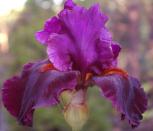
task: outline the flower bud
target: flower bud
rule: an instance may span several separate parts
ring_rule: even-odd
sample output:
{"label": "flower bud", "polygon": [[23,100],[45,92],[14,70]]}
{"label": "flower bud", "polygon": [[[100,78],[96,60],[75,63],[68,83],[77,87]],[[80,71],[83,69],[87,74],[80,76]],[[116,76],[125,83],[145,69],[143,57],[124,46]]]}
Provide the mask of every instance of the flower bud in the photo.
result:
{"label": "flower bud", "polygon": [[88,110],[87,106],[85,102],[85,91],[81,90],[78,91],[73,93],[73,97],[71,97],[71,99],[68,105],[65,106],[64,111],[64,115],[65,119],[70,126],[71,126],[74,131],[79,131],[83,126],[86,122],[88,118]]}

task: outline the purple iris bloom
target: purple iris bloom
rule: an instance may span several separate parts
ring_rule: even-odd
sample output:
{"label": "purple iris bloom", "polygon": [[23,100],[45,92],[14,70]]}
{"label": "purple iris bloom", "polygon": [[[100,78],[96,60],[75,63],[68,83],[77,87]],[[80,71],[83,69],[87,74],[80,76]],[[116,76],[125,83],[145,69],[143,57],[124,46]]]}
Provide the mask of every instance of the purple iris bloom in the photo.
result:
{"label": "purple iris bloom", "polygon": [[[42,30],[36,33],[36,39],[46,47],[48,56],[48,59],[33,63],[29,63],[24,66],[20,76],[15,76],[5,81],[2,90],[2,97],[4,105],[11,114],[22,124],[28,126],[32,126],[33,116],[35,109],[42,107],[47,107],[59,104],[61,101],[60,97],[62,96],[63,92],[66,92],[66,97],[69,97],[67,103],[64,108],[64,116],[70,125],[75,126],[70,121],[76,121],[71,119],[71,114],[77,111],[87,115],[86,92],[88,88],[94,85],[98,86],[101,91],[102,95],[112,102],[113,106],[121,113],[121,119],[127,119],[132,127],[137,127],[142,119],[142,114],[147,108],[147,98],[138,80],[130,75],[125,71],[117,67],[117,58],[121,48],[117,43],[113,41],[110,33],[104,24],[108,21],[108,17],[102,13],[98,4],[93,5],[89,9],[75,4],[72,0],[68,0],[65,2],[64,9],[57,15],[47,20]],[[81,115],[81,120],[86,119],[86,115]]]}

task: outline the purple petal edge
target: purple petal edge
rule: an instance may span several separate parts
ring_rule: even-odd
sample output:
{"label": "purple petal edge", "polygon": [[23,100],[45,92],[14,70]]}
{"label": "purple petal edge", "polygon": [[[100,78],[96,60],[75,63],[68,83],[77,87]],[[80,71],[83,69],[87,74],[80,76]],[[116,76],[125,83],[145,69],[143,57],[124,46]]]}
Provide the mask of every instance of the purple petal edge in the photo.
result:
{"label": "purple petal edge", "polygon": [[144,113],[146,111],[147,107],[147,97],[145,93],[138,80],[137,79],[130,76],[127,76],[127,78],[124,76],[117,74],[111,74],[113,75],[108,75],[99,77],[95,77],[93,78],[96,85],[98,85],[102,91],[102,94],[111,101],[113,105],[122,115],[121,119],[125,119],[126,118],[129,122],[132,128],[136,127],[140,124],[140,120],[143,118],[142,113]]}
{"label": "purple petal edge", "polygon": [[17,118],[17,119],[22,125],[31,126],[32,126],[33,120],[33,114],[36,108],[52,106],[57,104],[60,102],[59,97],[60,93],[65,90],[73,90],[75,87],[77,83],[77,77],[78,73],[74,71],[66,72],[60,72],[52,69],[42,72],[41,69],[44,65],[49,63],[48,60],[47,61],[43,61],[37,62],[33,64],[29,64],[25,65],[22,72],[20,76],[15,76],[5,81],[2,90],[2,100],[4,105],[7,109],[13,116]]}

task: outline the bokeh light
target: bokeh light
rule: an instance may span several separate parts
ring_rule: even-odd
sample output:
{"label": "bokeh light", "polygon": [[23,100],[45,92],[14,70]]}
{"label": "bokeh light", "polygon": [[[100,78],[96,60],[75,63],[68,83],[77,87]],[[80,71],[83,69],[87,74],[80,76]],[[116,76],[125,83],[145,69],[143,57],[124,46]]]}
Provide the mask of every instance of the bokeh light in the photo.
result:
{"label": "bokeh light", "polygon": [[61,5],[63,1],[64,0],[54,0],[52,1],[56,4],[54,5]]}
{"label": "bokeh light", "polygon": [[24,5],[26,1],[27,0],[4,0],[0,2],[0,15],[4,15],[8,13],[12,10],[20,10]]}

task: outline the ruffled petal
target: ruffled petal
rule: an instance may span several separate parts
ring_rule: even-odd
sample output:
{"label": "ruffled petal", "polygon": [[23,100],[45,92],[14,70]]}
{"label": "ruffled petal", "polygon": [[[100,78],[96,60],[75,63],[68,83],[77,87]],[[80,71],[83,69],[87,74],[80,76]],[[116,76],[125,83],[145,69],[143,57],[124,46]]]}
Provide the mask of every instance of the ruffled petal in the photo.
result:
{"label": "ruffled petal", "polygon": [[47,52],[50,59],[56,68],[62,71],[65,71],[72,70],[72,58],[70,54],[72,54],[74,50],[73,49],[73,45],[72,47],[71,42],[67,35],[62,35],[54,34],[50,40],[50,42],[47,48]]}
{"label": "ruffled petal", "polygon": [[25,65],[21,75],[20,76],[16,76],[10,79],[5,82],[2,90],[2,94],[3,102],[5,106],[10,113],[17,118],[20,123],[27,126],[32,126],[32,123],[33,113],[36,108],[41,107],[51,106],[59,103],[59,96],[62,91],[66,90],[70,90],[74,89],[77,83],[77,79],[78,73],[74,71],[66,72],[61,72],[57,71],[52,68],[54,66],[47,66],[50,64],[48,60],[44,60],[46,61],[42,61],[32,64]]}
{"label": "ruffled petal", "polygon": [[[33,65],[33,63],[29,63],[27,64],[23,67],[23,68],[21,76],[15,76],[5,81],[2,89],[2,100],[4,105],[10,113],[12,115],[17,118],[19,114],[21,106],[23,96],[25,88],[26,81],[28,80],[28,77],[30,73],[31,68]],[[30,125],[29,126],[33,123],[30,121],[30,122],[26,119],[29,117],[25,117],[26,125]],[[28,111],[27,116],[31,116],[33,112],[29,112]]]}
{"label": "ruffled petal", "polygon": [[142,115],[147,108],[147,99],[146,95],[138,80],[128,75],[124,72],[120,70],[114,69],[115,70],[105,71],[105,72],[103,76],[95,77],[93,79],[96,85],[98,85],[102,91],[102,94],[107,98],[112,101],[112,103],[122,115],[122,119],[126,118],[129,122],[133,128],[138,126],[140,122],[141,119],[143,118]]}
{"label": "ruffled petal", "polygon": [[67,0],[64,5],[64,9],[71,9],[69,10],[73,9],[74,5],[75,6],[77,5],[71,0]]}
{"label": "ruffled petal", "polygon": [[84,7],[80,6],[76,4],[71,0],[67,0],[64,5],[64,9],[59,13],[57,17],[54,17],[46,21],[44,29],[36,33],[36,39],[43,44],[47,45],[47,52],[49,59],[58,70],[63,71],[74,70],[78,70],[82,72],[94,71],[93,68],[96,68],[96,70],[100,70],[107,67],[112,67],[116,66],[116,59],[119,53],[120,49],[118,45],[112,41],[112,37],[105,25],[108,19],[108,17],[101,12],[99,4],[95,4],[88,9]]}
{"label": "ruffled petal", "polygon": [[47,52],[50,60],[54,65],[56,68],[62,71],[70,70],[72,69],[79,70],[84,72],[90,70],[91,66],[97,66],[97,62],[102,68],[104,64],[111,65],[114,60],[114,56],[111,44],[112,44],[111,37],[110,33],[108,31],[104,26],[108,18],[102,12],[101,14],[100,8],[98,4],[94,5],[88,9],[85,8],[80,6],[74,5],[72,9],[71,10],[67,9],[67,8],[60,12],[59,14],[59,18],[62,24],[63,29],[63,33],[52,33],[49,38],[47,49]]}
{"label": "ruffled petal", "polygon": [[112,36],[110,32],[109,32],[107,28],[103,27],[101,30],[100,39],[101,41],[105,40],[109,41],[107,40],[111,41],[112,40]]}
{"label": "ruffled petal", "polygon": [[58,33],[62,30],[61,27],[62,29],[60,21],[57,17],[53,17],[53,18],[48,19],[45,24],[44,27],[44,29],[37,32],[36,32],[35,36],[38,41],[43,44],[46,45],[49,38],[50,34],[54,33]]}

